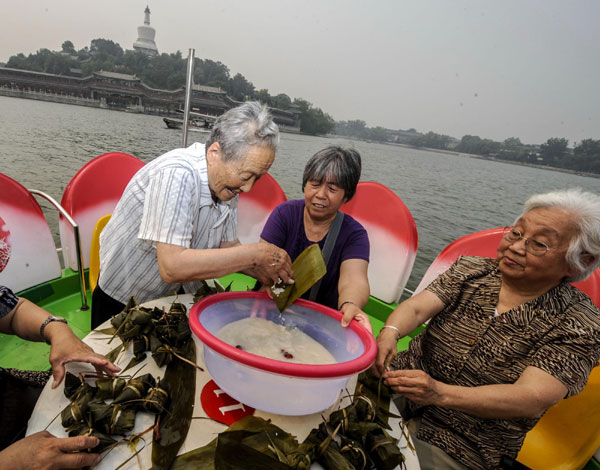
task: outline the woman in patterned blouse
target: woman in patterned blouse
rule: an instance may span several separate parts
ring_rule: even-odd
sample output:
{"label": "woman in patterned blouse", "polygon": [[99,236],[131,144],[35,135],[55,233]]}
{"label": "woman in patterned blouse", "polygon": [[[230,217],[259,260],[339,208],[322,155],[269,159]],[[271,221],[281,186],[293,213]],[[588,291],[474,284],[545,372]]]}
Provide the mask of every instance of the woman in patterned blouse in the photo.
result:
{"label": "woman in patterned blouse", "polygon": [[[495,259],[464,256],[420,293],[400,304],[389,317],[377,340],[380,349],[374,370],[385,377],[385,383],[401,396],[399,403],[404,418],[408,420],[422,468],[485,469],[500,468],[502,457],[516,458],[525,436],[547,409],[560,400],[579,393],[584,387],[591,370],[600,360],[600,312],[590,298],[569,283],[587,279],[600,264],[600,197],[576,189],[533,196],[525,204],[524,212],[511,227],[506,227]],[[427,321],[428,327],[410,342],[409,349],[396,355],[396,341]]]}

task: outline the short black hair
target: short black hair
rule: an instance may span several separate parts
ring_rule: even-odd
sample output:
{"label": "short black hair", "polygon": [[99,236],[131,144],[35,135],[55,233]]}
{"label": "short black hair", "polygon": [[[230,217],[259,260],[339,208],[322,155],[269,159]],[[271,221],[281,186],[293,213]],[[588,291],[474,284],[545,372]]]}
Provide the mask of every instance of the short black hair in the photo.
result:
{"label": "short black hair", "polygon": [[357,185],[359,181],[362,167],[360,154],[355,149],[347,149],[337,146],[329,146],[319,151],[312,156],[307,163],[304,170],[302,185],[303,192],[308,181],[315,181],[320,184],[327,179],[345,191],[345,200],[348,201],[355,195]]}

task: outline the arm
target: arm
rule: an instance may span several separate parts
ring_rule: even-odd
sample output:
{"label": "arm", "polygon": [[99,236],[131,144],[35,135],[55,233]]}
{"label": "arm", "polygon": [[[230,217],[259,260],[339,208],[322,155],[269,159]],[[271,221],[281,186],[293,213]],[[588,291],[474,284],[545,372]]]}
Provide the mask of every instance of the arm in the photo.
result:
{"label": "arm", "polygon": [[236,241],[223,243],[222,248],[201,250],[163,243],[156,243],[159,271],[162,279],[168,283],[182,282],[215,278],[236,272],[243,272],[256,278],[264,284],[274,284],[280,278],[287,283],[293,276],[290,259],[285,251],[269,243],[240,244]]}
{"label": "arm", "polygon": [[423,371],[415,370],[388,371],[384,373],[385,383],[396,392],[421,405],[431,405],[449,408],[485,418],[498,419],[527,418],[538,418],[550,407],[563,398],[567,392],[566,386],[553,376],[538,368],[529,365],[514,384],[504,384],[469,387],[450,385],[435,380]]}
{"label": "arm", "polygon": [[440,312],[446,306],[439,297],[428,290],[424,290],[403,302],[392,312],[386,321],[386,325],[392,326],[398,329],[399,331],[389,328],[383,328],[377,337],[378,351],[377,357],[374,368],[374,372],[378,375],[383,373],[385,367],[397,352],[397,340],[402,337],[406,336],[416,328]]}
{"label": "arm", "polygon": [[53,389],[61,383],[65,373],[65,364],[72,362],[87,362],[91,364],[98,370],[113,375],[120,369],[103,356],[96,353],[76,336],[67,324],[59,322],[52,322],[47,325],[44,331],[44,339],[40,334],[40,327],[50,314],[46,311],[26,299],[20,298],[17,306],[7,315],[0,320],[0,333],[13,334],[30,341],[43,341],[47,339],[51,343],[50,358],[54,380]]}
{"label": "arm", "polygon": [[[370,293],[370,289],[367,276],[368,266],[368,261],[361,259],[347,259],[342,262],[340,268],[340,275],[338,283],[338,305],[343,315],[342,322],[342,326],[346,327],[354,317],[362,313],[362,308],[367,304]],[[358,318],[362,319],[362,316]]]}

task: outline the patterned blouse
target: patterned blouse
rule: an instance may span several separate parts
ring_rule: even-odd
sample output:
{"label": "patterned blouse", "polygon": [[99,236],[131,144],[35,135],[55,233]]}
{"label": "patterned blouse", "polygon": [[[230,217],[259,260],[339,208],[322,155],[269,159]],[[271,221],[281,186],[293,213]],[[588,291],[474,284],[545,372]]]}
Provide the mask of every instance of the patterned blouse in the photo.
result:
{"label": "patterned blouse", "polygon": [[4,286],[0,285],[0,318],[2,318],[10,313],[17,305],[18,299],[10,289]]}
{"label": "patterned blouse", "polygon": [[[514,383],[528,365],[539,368],[561,381],[568,390],[566,398],[576,394],[582,390],[593,367],[597,365],[600,357],[600,312],[585,294],[565,282],[539,297],[499,315],[495,315],[501,284],[500,272],[494,259],[464,256],[426,288],[443,300],[446,307],[431,319],[426,329],[411,341],[409,349],[398,354],[392,364],[397,369],[422,369],[435,379],[448,384],[470,387],[485,385]],[[422,420],[417,437],[440,448],[457,460],[472,469],[483,470],[500,468],[500,460],[503,455],[516,458],[526,434],[539,420],[529,418],[507,419],[488,419],[445,408],[433,406],[422,406],[408,400],[405,419],[421,414]]]}

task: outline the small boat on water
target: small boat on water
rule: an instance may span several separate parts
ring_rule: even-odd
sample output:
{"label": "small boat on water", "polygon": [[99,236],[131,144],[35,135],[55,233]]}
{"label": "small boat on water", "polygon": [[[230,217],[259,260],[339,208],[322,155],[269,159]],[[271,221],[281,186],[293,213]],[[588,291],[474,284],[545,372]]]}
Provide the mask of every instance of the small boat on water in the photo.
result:
{"label": "small boat on water", "polygon": [[[213,124],[216,119],[215,116],[190,111],[189,115],[188,128],[191,131],[208,132],[212,129]],[[168,129],[182,129],[184,124],[184,120],[175,118],[163,117],[163,119]],[[184,113],[181,110],[177,112]]]}

